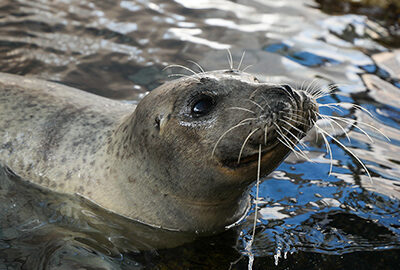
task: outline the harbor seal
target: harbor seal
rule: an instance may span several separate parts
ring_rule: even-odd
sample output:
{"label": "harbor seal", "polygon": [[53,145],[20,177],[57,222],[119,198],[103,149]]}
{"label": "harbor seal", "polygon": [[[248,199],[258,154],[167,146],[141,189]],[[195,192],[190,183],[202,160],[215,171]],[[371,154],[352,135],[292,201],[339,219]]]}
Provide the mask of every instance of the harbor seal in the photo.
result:
{"label": "harbor seal", "polygon": [[262,145],[261,162],[261,174],[266,175],[278,166],[301,137],[305,135],[315,121],[317,108],[316,102],[309,93],[284,85],[261,83],[253,75],[235,70],[222,70],[201,73],[168,82],[153,90],[136,105],[111,100],[76,89],[47,81],[7,74],[0,74],[0,162],[18,175],[33,183],[57,192],[75,194],[85,198],[112,212],[154,226],[166,229],[197,232],[217,232],[234,223],[246,214],[249,207],[249,190],[257,175],[259,146]]}

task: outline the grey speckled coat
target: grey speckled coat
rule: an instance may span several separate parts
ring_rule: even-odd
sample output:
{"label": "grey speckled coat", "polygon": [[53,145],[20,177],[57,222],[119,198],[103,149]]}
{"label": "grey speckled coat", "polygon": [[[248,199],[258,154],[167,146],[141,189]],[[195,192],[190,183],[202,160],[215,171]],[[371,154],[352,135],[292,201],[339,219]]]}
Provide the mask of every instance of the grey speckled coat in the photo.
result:
{"label": "grey speckled coat", "polygon": [[[292,124],[307,132],[309,125],[299,126],[299,119],[312,119],[316,104],[305,93],[285,87],[260,83],[250,74],[231,71],[216,71],[169,82],[155,89],[136,106],[104,98],[76,89],[36,79],[0,73],[0,162],[27,180],[58,192],[78,194],[116,213],[156,226],[177,230],[210,232],[222,230],[226,226],[235,222],[246,213],[249,203],[249,186],[256,179],[259,144],[263,144],[261,173],[266,174],[273,170],[284,158],[290,150],[276,140],[272,125],[280,116],[293,117]],[[253,131],[242,152],[242,161],[238,165],[236,161],[245,139]],[[242,121],[247,124],[223,134],[228,130]],[[204,111],[200,114],[195,111],[199,108]],[[246,110],[232,109],[237,107],[246,108]],[[268,134],[263,131],[268,128]]]}

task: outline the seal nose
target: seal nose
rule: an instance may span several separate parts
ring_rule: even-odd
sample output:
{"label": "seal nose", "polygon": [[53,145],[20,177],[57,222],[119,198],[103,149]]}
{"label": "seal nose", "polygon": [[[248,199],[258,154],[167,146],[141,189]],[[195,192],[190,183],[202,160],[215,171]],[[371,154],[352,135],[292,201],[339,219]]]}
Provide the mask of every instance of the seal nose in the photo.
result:
{"label": "seal nose", "polygon": [[283,91],[284,91],[292,98],[294,98],[294,100],[299,100],[300,97],[297,91],[295,90],[290,86],[286,84],[282,85],[281,86]]}
{"label": "seal nose", "polygon": [[293,89],[288,85],[287,84],[280,86],[287,91],[287,93],[291,95],[291,96],[295,96],[294,95]]}

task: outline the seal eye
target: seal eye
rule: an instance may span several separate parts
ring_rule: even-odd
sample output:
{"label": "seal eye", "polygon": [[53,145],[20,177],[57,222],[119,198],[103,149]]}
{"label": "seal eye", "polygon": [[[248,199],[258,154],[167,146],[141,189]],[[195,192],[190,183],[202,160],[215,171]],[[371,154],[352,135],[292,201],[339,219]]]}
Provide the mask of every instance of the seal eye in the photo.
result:
{"label": "seal eye", "polygon": [[214,105],[214,102],[212,98],[208,96],[202,96],[201,98],[194,102],[194,103],[191,110],[193,115],[197,117],[202,116],[210,112]]}

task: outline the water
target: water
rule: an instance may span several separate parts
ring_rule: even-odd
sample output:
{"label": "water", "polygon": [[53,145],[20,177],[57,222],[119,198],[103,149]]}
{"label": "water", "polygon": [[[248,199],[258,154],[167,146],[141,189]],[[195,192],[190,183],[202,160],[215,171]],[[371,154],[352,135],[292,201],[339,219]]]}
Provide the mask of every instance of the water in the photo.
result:
{"label": "water", "polygon": [[202,237],[160,231],[122,219],[73,196],[63,196],[29,186],[4,168],[0,169],[0,269],[143,269],[247,269],[249,257],[255,256],[253,269],[397,269],[400,264],[400,126],[400,71],[388,63],[395,58],[390,50],[399,46],[398,14],[388,11],[349,6],[349,12],[343,13],[340,5],[334,6],[328,1],[291,1],[255,0],[251,1],[201,0],[150,1],[68,0],[3,0],[0,4],[0,71],[36,77],[69,85],[110,98],[138,102],[145,93],[152,90],[167,79],[167,74],[182,70],[162,71],[169,64],[180,64],[195,68],[188,60],[194,60],[208,70],[228,68],[225,49],[231,49],[237,66],[244,49],[246,53],[242,66],[264,80],[298,84],[318,78],[321,85],[337,84],[336,91],[319,102],[349,102],[361,105],[372,115],[349,108],[337,113],[324,107],[321,112],[331,115],[338,114],[371,124],[390,137],[388,142],[377,130],[369,129],[373,144],[358,129],[349,130],[350,144],[342,134],[339,140],[365,162],[373,178],[371,182],[360,164],[338,143],[332,142],[333,168],[329,177],[330,158],[321,139],[309,138],[309,154],[315,164],[292,155],[273,173],[264,179],[260,187],[259,213],[256,233],[250,256],[245,248],[251,237],[254,211],[238,226],[218,236]]}

